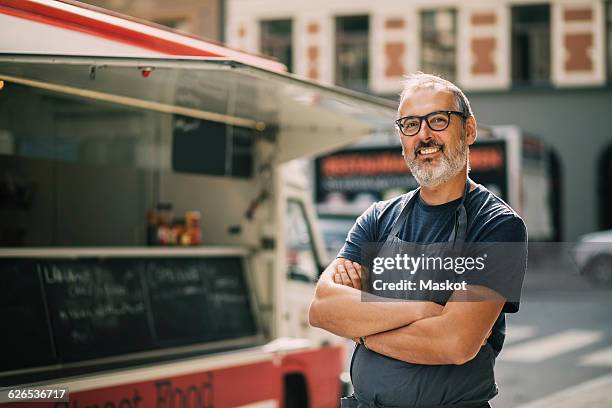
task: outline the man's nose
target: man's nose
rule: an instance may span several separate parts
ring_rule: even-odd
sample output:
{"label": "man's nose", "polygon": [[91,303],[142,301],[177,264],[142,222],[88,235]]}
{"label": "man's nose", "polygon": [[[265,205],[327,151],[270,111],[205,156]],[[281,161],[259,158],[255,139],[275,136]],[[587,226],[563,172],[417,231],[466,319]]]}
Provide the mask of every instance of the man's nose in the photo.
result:
{"label": "man's nose", "polygon": [[433,138],[432,132],[425,119],[423,119],[418,133],[414,136],[423,142],[426,142]]}

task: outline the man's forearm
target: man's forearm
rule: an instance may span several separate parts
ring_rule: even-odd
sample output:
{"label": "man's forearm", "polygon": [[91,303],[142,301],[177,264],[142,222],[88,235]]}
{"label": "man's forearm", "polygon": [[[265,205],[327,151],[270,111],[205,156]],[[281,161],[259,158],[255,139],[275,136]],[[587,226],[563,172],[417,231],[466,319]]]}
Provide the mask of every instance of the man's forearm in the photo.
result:
{"label": "man's forearm", "polygon": [[327,330],[343,337],[352,338],[383,332],[407,325],[421,319],[432,316],[441,311],[441,307],[432,302],[384,301],[379,302],[371,301],[361,301],[361,291],[342,285],[331,283],[321,290],[323,294],[312,302],[310,310],[310,319],[311,325]]}
{"label": "man's forearm", "polygon": [[475,357],[482,345],[490,335],[494,321],[499,315],[503,306],[503,302],[450,302],[441,315],[419,320],[407,326],[366,337],[366,346],[370,349],[386,356],[411,363],[432,365],[443,364],[463,364]]}
{"label": "man's forearm", "polygon": [[421,319],[437,315],[442,312],[442,307],[433,302],[395,301],[389,299],[377,298],[382,301],[364,301],[360,290],[332,282],[332,264],[323,274],[318,284],[309,314],[311,325],[327,330],[343,337],[352,338],[383,332],[407,325]]}
{"label": "man's forearm", "polygon": [[442,326],[439,315],[417,321],[412,324],[384,332],[371,335],[366,338],[366,346],[371,350],[389,357],[415,364],[437,365],[442,364],[463,364],[461,354],[457,352],[455,342],[450,334],[441,330]]}

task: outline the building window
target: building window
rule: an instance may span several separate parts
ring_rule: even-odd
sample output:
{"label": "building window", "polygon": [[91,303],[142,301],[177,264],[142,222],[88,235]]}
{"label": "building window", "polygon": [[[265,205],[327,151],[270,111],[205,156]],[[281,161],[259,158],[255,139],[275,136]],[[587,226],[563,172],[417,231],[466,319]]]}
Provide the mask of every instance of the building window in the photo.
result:
{"label": "building window", "polygon": [[531,85],[548,84],[550,77],[550,5],[531,5],[529,6],[518,6],[512,8],[512,77],[514,85]]}
{"label": "building window", "polygon": [[439,75],[451,81],[455,79],[456,73],[456,14],[455,10],[449,9],[439,9],[437,10],[429,10],[421,12],[421,68],[423,72],[435,74]]}
{"label": "building window", "polygon": [[190,32],[190,26],[189,21],[185,18],[161,18],[154,21],[161,25],[183,32]]}
{"label": "building window", "polygon": [[607,39],[607,73],[608,81],[612,83],[612,2],[610,0],[605,4],[606,8],[606,17]]}
{"label": "building window", "polygon": [[369,16],[346,16],[346,17],[336,17],[336,37],[335,68],[335,82],[337,85],[361,91],[367,91],[369,72],[369,48],[368,44],[369,20]]}
{"label": "building window", "polygon": [[292,48],[292,21],[288,19],[283,20],[270,20],[261,22],[261,36],[260,41],[261,53],[274,58],[287,66],[289,72],[292,72],[293,49]]}

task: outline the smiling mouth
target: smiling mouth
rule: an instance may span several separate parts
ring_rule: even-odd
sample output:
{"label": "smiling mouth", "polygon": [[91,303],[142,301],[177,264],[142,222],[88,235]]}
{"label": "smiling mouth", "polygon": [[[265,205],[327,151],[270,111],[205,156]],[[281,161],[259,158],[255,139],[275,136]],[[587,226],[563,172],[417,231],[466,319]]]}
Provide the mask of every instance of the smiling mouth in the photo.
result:
{"label": "smiling mouth", "polygon": [[417,155],[422,156],[431,156],[441,151],[441,147],[439,146],[433,146],[429,147],[425,147],[418,149],[417,150]]}

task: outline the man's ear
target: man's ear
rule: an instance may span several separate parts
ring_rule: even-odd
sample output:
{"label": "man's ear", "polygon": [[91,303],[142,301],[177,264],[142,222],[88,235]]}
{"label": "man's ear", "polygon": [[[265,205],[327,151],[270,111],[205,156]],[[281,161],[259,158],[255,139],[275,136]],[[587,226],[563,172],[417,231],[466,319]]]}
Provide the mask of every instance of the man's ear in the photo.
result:
{"label": "man's ear", "polygon": [[472,115],[467,118],[465,122],[466,132],[466,141],[467,145],[473,145],[477,138],[477,124],[475,116]]}

